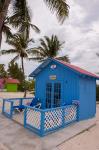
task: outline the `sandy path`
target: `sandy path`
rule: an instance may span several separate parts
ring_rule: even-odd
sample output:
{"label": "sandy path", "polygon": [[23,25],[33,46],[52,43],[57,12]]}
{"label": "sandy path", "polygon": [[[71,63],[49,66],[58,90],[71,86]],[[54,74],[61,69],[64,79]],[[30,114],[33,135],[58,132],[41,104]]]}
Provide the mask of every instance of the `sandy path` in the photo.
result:
{"label": "sandy path", "polygon": [[99,105],[98,103],[97,109],[97,113],[96,117],[97,121],[96,126],[85,132],[66,142],[59,146],[58,149],[61,150],[99,150]]}
{"label": "sandy path", "polygon": [[[24,92],[0,92],[0,98],[19,98],[20,96],[20,98],[24,96]],[[27,93],[27,97],[33,97],[33,95],[28,92]]]}

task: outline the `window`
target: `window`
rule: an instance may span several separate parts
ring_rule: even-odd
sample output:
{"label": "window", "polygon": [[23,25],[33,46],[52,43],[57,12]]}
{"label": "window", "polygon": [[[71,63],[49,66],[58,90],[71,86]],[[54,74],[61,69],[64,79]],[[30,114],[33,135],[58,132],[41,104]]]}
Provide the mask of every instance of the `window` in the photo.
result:
{"label": "window", "polygon": [[54,107],[59,107],[60,106],[61,96],[61,84],[59,83],[55,83],[54,86]]}
{"label": "window", "polygon": [[51,102],[52,90],[52,84],[51,83],[47,83],[46,88],[46,108],[50,108],[51,106]]}

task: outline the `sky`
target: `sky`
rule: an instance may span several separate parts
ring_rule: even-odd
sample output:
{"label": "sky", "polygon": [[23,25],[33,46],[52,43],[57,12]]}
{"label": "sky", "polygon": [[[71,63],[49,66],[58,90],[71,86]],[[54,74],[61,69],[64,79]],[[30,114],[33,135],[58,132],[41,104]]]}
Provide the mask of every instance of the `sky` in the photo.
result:
{"label": "sky", "polygon": [[[35,33],[35,32],[31,30],[31,37],[35,39],[36,43],[35,42],[34,46],[37,45],[38,47],[38,40],[45,35],[50,36],[53,34],[57,35],[60,41],[65,41],[65,43],[62,50],[59,54],[60,56],[64,55],[68,55],[70,59],[72,64],[76,65],[94,73],[95,73],[99,72],[99,59],[96,54],[97,53],[99,52],[99,0],[91,0],[93,1],[87,0],[67,0],[68,5],[69,3],[70,8],[69,12],[69,16],[62,25],[59,23],[56,17],[55,12],[53,15],[50,11],[46,5],[45,6],[44,0],[28,0],[28,4],[31,10],[32,18],[32,23],[39,27],[41,31],[40,35]],[[30,61],[25,60],[25,71],[27,76],[39,65],[38,62]],[[6,64],[6,68],[8,63],[14,56],[10,56],[0,56],[0,63]],[[9,47],[6,43],[4,38],[3,37],[2,49],[8,49]],[[18,60],[19,65],[20,64],[20,60]]]}

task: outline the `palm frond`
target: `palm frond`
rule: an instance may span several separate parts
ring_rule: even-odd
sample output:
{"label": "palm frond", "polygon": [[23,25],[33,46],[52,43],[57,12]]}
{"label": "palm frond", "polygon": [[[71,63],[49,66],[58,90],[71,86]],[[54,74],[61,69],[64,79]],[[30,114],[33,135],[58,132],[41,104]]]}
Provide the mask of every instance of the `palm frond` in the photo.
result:
{"label": "palm frond", "polygon": [[14,63],[19,57],[19,55],[15,56],[10,62],[10,63]]}
{"label": "palm frond", "polygon": [[31,23],[31,13],[26,0],[14,0],[13,3],[13,10],[14,14],[11,16],[10,16],[8,20],[9,20],[9,22],[13,27],[18,28],[19,32],[20,33],[24,35],[24,37],[28,39],[29,37],[30,32],[30,28],[32,28],[35,32],[39,33],[40,31],[40,29],[35,25]]}
{"label": "palm frond", "polygon": [[2,50],[0,51],[0,55],[10,54],[14,53],[13,54],[18,52],[14,49],[10,49],[8,50]]}
{"label": "palm frond", "polygon": [[33,38],[29,39],[27,39],[27,44],[32,43],[34,43],[35,42]]}
{"label": "palm frond", "polygon": [[56,12],[57,17],[60,22],[63,23],[63,22],[68,15],[69,13],[69,6],[66,2],[66,0],[44,0],[44,1],[52,12]]}
{"label": "palm frond", "polygon": [[28,49],[28,53],[32,55],[34,55],[38,57],[43,57],[43,58],[47,56],[47,54],[46,50],[41,47],[36,47],[38,48],[34,48]]}
{"label": "palm frond", "polygon": [[35,25],[30,23],[30,27],[37,33],[40,33],[40,29]]}
{"label": "palm frond", "polygon": [[42,57],[32,57],[28,59],[30,60],[34,60],[40,62],[44,61],[46,58],[45,59]]}
{"label": "palm frond", "polygon": [[12,33],[10,27],[5,23],[4,23],[2,32],[5,34],[7,39],[12,37]]}
{"label": "palm frond", "polygon": [[[41,50],[46,51],[46,54],[48,52],[49,49],[48,42],[46,41],[46,39],[43,40],[42,38],[40,39],[40,44],[42,45],[39,47]],[[45,37],[44,37],[45,38]]]}
{"label": "palm frond", "polygon": [[69,59],[68,55],[64,55],[66,56],[56,57],[56,59],[64,61],[68,63],[70,63],[70,59]]}
{"label": "palm frond", "polygon": [[[37,60],[35,59],[38,58],[36,59],[42,61],[49,57],[52,58],[57,57],[59,51],[61,50],[63,42],[61,42],[59,41],[57,36],[56,35],[52,35],[50,39],[48,36],[44,36],[44,38],[41,38],[40,41],[40,46],[39,47],[35,47],[31,49],[28,50],[28,53],[33,55],[36,56],[31,59],[33,59]],[[65,56],[64,56],[64,57],[65,62],[67,57]],[[63,59],[63,57],[59,58],[62,59]]]}

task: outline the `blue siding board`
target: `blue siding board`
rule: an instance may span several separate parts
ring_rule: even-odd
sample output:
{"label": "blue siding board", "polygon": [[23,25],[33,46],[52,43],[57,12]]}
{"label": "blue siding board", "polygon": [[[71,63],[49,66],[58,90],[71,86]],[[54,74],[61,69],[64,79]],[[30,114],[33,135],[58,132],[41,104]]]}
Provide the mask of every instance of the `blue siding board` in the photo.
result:
{"label": "blue siding board", "polygon": [[79,92],[80,96],[79,94],[80,100],[79,115],[79,120],[87,119],[95,116],[96,110],[96,80],[91,78],[82,78],[81,76],[80,81],[80,94]]}

